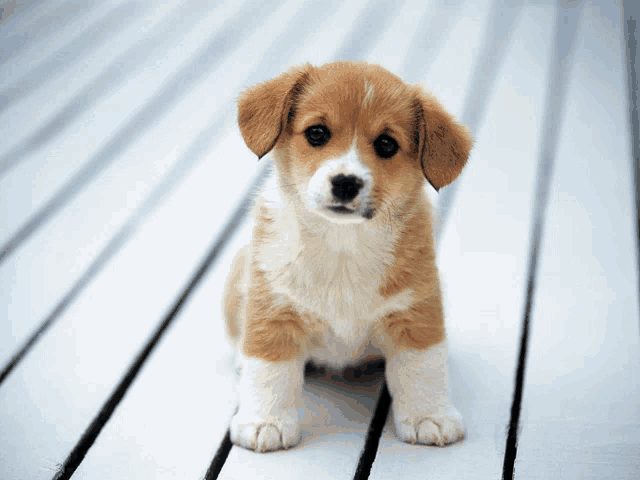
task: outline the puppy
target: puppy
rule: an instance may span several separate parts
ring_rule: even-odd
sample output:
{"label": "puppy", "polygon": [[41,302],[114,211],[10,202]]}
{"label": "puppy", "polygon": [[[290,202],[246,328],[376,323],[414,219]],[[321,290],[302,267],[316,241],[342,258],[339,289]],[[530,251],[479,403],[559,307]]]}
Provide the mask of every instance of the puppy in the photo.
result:
{"label": "puppy", "polygon": [[425,177],[436,190],[456,179],[465,164],[473,142],[469,132],[441,107],[435,98],[380,67],[364,63],[339,62],[317,67],[307,64],[245,91],[238,100],[238,122],[246,146],[260,158],[273,151],[275,174],[258,195],[253,208],[254,226],[251,241],[236,256],[225,288],[224,309],[227,333],[242,355],[242,371],[239,386],[240,404],[230,428],[233,443],[260,452],[290,447],[299,442],[305,360],[340,368],[378,357],[386,358],[386,380],[393,400],[392,411],[398,437],[409,443],[445,445],[464,437],[463,419],[447,397],[447,352],[441,291],[435,259],[431,205],[424,191]]}

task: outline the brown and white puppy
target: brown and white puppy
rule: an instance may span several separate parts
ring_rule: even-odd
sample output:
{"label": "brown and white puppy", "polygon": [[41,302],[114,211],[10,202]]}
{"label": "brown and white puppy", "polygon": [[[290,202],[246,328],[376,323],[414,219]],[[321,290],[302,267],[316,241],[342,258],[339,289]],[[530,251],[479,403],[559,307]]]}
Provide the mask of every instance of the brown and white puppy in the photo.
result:
{"label": "brown and white puppy", "polygon": [[435,258],[431,205],[424,191],[425,178],[437,189],[454,181],[466,163],[473,141],[467,129],[455,121],[433,97],[380,67],[364,63],[337,62],[319,67],[304,65],[245,91],[238,101],[238,123],[246,144],[259,158],[273,150],[275,175],[262,189],[252,210],[255,223],[250,244],[237,253],[225,290],[224,308],[228,334],[242,355],[242,373],[239,383],[240,404],[230,426],[233,443],[261,452],[290,447],[299,442],[302,405],[301,392],[305,360],[340,368],[380,355],[386,359],[386,378],[393,401],[393,416],[399,437],[406,442],[442,445],[456,441],[465,435],[461,415],[449,402],[447,390],[447,352],[441,292]]}

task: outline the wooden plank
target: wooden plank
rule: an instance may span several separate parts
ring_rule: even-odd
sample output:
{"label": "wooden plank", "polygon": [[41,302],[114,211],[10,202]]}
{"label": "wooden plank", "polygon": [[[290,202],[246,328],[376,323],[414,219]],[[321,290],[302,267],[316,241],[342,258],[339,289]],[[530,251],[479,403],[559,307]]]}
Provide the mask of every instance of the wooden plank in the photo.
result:
{"label": "wooden plank", "polygon": [[[32,92],[60,76],[69,68],[76,68],[83,73],[87,68],[95,69],[94,53],[100,58],[115,53],[107,47],[113,37],[127,37],[132,24],[136,30],[143,28],[137,21],[142,17],[149,17],[148,22],[153,23],[154,6],[152,2],[142,2],[134,4],[123,3],[116,5],[103,16],[73,37],[64,45],[45,59],[27,70],[12,67],[10,80],[2,87],[3,109],[8,105],[15,105],[30,96]],[[166,8],[160,8],[159,17],[164,15]],[[75,77],[66,78],[67,82]]]}
{"label": "wooden plank", "polygon": [[[5,381],[0,390],[0,452],[3,478],[50,478],[80,437],[158,321],[167,310],[179,289],[191,274],[194,266],[226,217],[226,209],[211,210],[209,206],[228,202],[243,191],[231,192],[223,188],[211,188],[220,166],[215,162],[205,162],[195,169],[182,186],[140,230],[139,234],[119,252],[108,266],[90,283],[81,297],[68,308],[66,312]],[[236,156],[235,164],[228,172],[239,177],[255,165],[255,158]],[[219,155],[228,155],[236,151],[224,149]]]}
{"label": "wooden plank", "polygon": [[529,355],[526,366],[521,428],[514,476],[519,479],[564,478],[568,479],[637,478],[640,470],[640,350],[635,223],[632,165],[625,89],[626,81],[620,6],[613,3],[606,6],[587,3],[584,7],[581,29],[565,106],[541,251],[541,260],[531,323]]}
{"label": "wooden plank", "polygon": [[[25,9],[19,14],[0,25],[0,43],[3,49],[0,59],[0,83],[4,83],[12,78],[16,70],[31,68],[61,48],[71,39],[101,18],[116,6],[122,3],[122,0],[109,0],[84,7],[73,1],[40,1],[23,2],[15,5],[17,11]],[[0,106],[5,105],[0,98]]]}
{"label": "wooden plank", "polygon": [[38,4],[37,0],[30,0],[19,4],[10,4],[2,6],[0,12],[0,24],[2,24],[2,30],[5,30],[9,24],[9,29],[14,29],[17,23],[24,19],[25,16],[30,9],[35,10],[35,4]]}
{"label": "wooden plank", "polygon": [[[185,182],[142,227],[138,236],[116,255],[113,261],[94,280],[60,320],[7,379],[0,390],[0,452],[3,478],[42,478],[51,477],[106,399],[158,320],[171,304],[176,294],[192,273],[194,267],[228,215],[227,208],[214,206],[228,205],[244,194],[244,187],[252,178],[246,174],[256,168],[255,156],[238,146],[243,143],[239,134],[224,136],[224,107],[209,127],[207,139],[218,139],[208,162],[201,163],[188,177]],[[280,6],[280,16],[267,16],[238,53],[247,60],[247,66],[226,74],[229,95],[232,100],[253,60],[262,56],[278,33],[276,26],[284,10],[292,8],[290,2]],[[175,116],[163,120],[170,124],[188,123],[184,117]],[[225,176],[220,175],[220,159],[234,159],[224,164]],[[229,178],[234,178],[234,189],[224,188]],[[193,113],[193,105],[189,105],[187,112]]]}
{"label": "wooden plank", "polygon": [[[637,221],[636,226],[636,232],[638,243],[638,251],[640,252],[640,117],[638,105],[638,72],[640,68],[640,51],[637,47],[637,40],[640,36],[640,4],[627,0],[623,2],[626,68],[627,72],[627,87],[629,106],[629,112],[630,134],[632,146],[631,150],[633,161],[633,171],[635,179],[635,200]],[[637,255],[638,271],[640,276],[640,253]]]}
{"label": "wooden plank", "polygon": [[389,417],[371,473],[373,479],[390,478],[402,471],[402,478],[500,478],[501,474],[512,393],[526,277],[527,238],[530,227],[538,135],[541,127],[541,99],[544,98],[553,11],[552,6],[528,6],[522,12],[497,78],[495,91],[488,105],[487,113],[476,134],[476,144],[459,186],[457,198],[439,245],[438,258],[444,289],[450,355],[449,364],[451,398],[465,418],[467,433],[462,442],[444,448],[407,445],[397,440]]}
{"label": "wooden plank", "polygon": [[[33,152],[27,147],[27,158],[14,167],[0,179],[0,202],[13,207],[3,212],[0,234],[0,258],[5,257],[7,247],[14,249],[40,225],[63,207],[68,199],[114,160],[118,153],[132,144],[143,132],[160,119],[187,93],[189,87],[194,88],[212,70],[219,66],[225,53],[238,45],[244,28],[224,41],[215,36],[242,6],[239,4],[223,5],[217,15],[206,16],[189,30],[189,21],[179,30],[187,36],[170,43],[167,51],[156,51],[153,45],[146,45],[145,51],[136,54],[145,60],[146,68],[134,78],[121,85],[116,94],[85,111],[85,103],[94,102],[94,88],[110,90],[109,76],[116,73],[107,68],[106,76],[82,90],[51,119],[44,120],[44,131],[35,130],[46,137],[47,129],[56,129],[58,136],[47,147]],[[39,110],[34,105],[26,104],[16,117],[21,118]],[[26,146],[41,139],[28,137]],[[70,128],[58,131],[58,121]],[[56,98],[55,91],[50,90],[47,97]],[[157,53],[147,60],[149,49]],[[48,88],[57,87],[54,82]],[[221,49],[224,44],[229,50]],[[208,41],[216,43],[209,46]]]}
{"label": "wooden plank", "polygon": [[[3,70],[7,78],[0,88],[0,93],[9,104],[0,109],[0,124],[8,135],[7,142],[0,147],[0,172],[4,172],[21,157],[34,153],[37,148],[25,149],[24,141],[29,141],[41,147],[45,137],[51,138],[50,129],[65,129],[70,121],[59,114],[72,104],[73,120],[86,111],[88,105],[95,106],[97,99],[105,100],[118,91],[126,79],[132,80],[144,70],[154,70],[152,78],[158,79],[158,83],[171,74],[158,68],[170,58],[169,51],[184,42],[190,25],[194,27],[207,17],[193,11],[199,4],[192,2],[180,5],[175,1],[158,3],[154,1],[139,2],[138,6],[130,12],[122,6],[111,9],[105,17],[134,13],[128,20],[111,29],[112,36],[103,44],[80,46],[93,34],[93,30],[104,23],[90,24],[86,30],[69,39],[69,43],[39,62],[23,61],[24,65],[15,65],[22,56]],[[16,97],[15,90],[24,91],[24,81],[34,84],[26,90],[27,94]],[[127,109],[120,107],[106,111],[126,113]],[[53,118],[56,122],[55,128],[49,125]],[[166,24],[172,22],[173,29],[167,29]],[[181,18],[182,22],[176,24],[176,18]],[[149,94],[155,88],[152,82]],[[25,116],[25,111],[35,112]],[[90,117],[81,123],[89,123]]]}
{"label": "wooden plank", "polygon": [[[71,2],[53,9],[45,14],[37,21],[33,21],[21,26],[21,31],[0,40],[0,44],[7,44],[8,49],[7,56],[10,60],[0,66],[0,124],[6,134],[0,147],[0,152],[4,152],[33,127],[33,122],[39,120],[47,111],[47,107],[61,97],[68,93],[68,84],[58,81],[53,94],[42,95],[39,103],[27,102],[21,106],[41,105],[44,111],[40,111],[31,118],[32,124],[20,125],[17,130],[10,117],[16,117],[15,121],[22,123],[22,116],[14,108],[40,87],[56,79],[57,74],[64,69],[73,68],[82,62],[83,66],[75,71],[80,80],[87,75],[87,71],[93,71],[91,53],[109,42],[108,32],[112,31],[116,37],[127,30],[139,17],[145,8],[149,6],[148,2],[142,2],[134,6],[121,1],[107,1],[95,7],[79,8]],[[4,172],[4,154],[0,158],[0,172]],[[61,14],[59,27],[53,28],[58,23],[51,19]],[[72,77],[66,80],[72,83],[79,80]],[[109,50],[103,50],[103,55],[109,57]],[[43,11],[45,8],[36,8],[36,11]],[[116,50],[118,42],[114,42]]]}
{"label": "wooden plank", "polygon": [[[53,311],[63,297],[90,266],[96,257],[109,243],[132,215],[136,215],[146,197],[162,182],[167,174],[177,175],[176,169],[182,154],[198,134],[190,122],[205,124],[212,112],[217,112],[223,105],[222,99],[208,94],[206,85],[202,85],[188,94],[177,108],[148,134],[138,138],[130,148],[116,156],[113,162],[97,179],[78,194],[56,217],[34,233],[22,246],[0,264],[0,303],[7,306],[0,315],[0,365],[4,366],[26,340]],[[143,75],[137,84],[130,83],[109,102],[98,106],[97,111],[103,113],[111,109],[120,110],[124,116],[136,104],[128,99],[128,95],[137,95],[145,86],[145,78],[152,85],[150,76]],[[74,144],[81,136],[93,134],[107,136],[114,125],[107,122],[99,124],[105,129],[102,133],[91,128],[71,134],[75,141],[62,137],[68,148],[67,153],[75,155]],[[24,176],[18,180],[13,176],[15,191],[28,192],[29,178]],[[219,12],[221,16],[216,23],[203,26],[219,27],[236,11],[236,7]],[[51,161],[51,168],[62,172],[69,166]],[[238,68],[236,79],[242,78],[243,70]],[[11,192],[0,189],[1,193],[11,197]],[[163,74],[172,73],[169,68]]]}
{"label": "wooden plank", "polygon": [[154,478],[202,478],[210,461],[227,430],[228,422],[236,406],[234,384],[233,351],[225,336],[223,323],[219,313],[226,274],[235,253],[234,248],[226,248],[205,280],[197,288],[167,336],[158,347],[74,475],[74,479],[114,478],[125,479]]}

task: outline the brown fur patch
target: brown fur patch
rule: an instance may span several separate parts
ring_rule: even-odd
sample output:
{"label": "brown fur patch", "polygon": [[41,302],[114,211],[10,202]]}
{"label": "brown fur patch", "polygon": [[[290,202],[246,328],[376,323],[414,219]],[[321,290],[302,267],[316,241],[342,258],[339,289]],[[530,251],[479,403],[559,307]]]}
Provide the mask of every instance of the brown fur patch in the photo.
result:
{"label": "brown fur patch", "polygon": [[393,346],[422,350],[426,349],[444,340],[445,332],[443,318],[442,303],[440,295],[435,295],[413,305],[407,311],[395,312],[384,318],[384,329],[390,335]]}
{"label": "brown fur patch", "polygon": [[[246,355],[273,362],[294,360],[301,352],[301,343],[306,335],[304,321],[291,305],[281,306],[276,304],[270,290],[265,274],[260,268],[257,261],[253,260],[250,265],[250,280],[246,302],[246,321],[242,345],[243,351]],[[255,208],[255,225],[253,233],[252,251],[254,260],[260,247],[269,241],[268,227],[274,220],[269,216],[267,208],[258,203]]]}
{"label": "brown fur patch", "polygon": [[431,95],[416,86],[414,108],[417,121],[417,136],[419,140],[418,150],[420,154],[421,163],[425,176],[436,190],[454,181],[460,173],[467,161],[473,142],[472,136],[466,127],[456,122],[453,116],[446,112],[440,103]]}
{"label": "brown fur patch", "polygon": [[238,123],[244,140],[250,150],[260,158],[267,154],[274,146],[283,130],[292,119],[297,95],[299,95],[307,82],[313,69],[310,64],[300,67],[292,68],[286,73],[266,82],[259,84],[244,91],[238,100]]}
{"label": "brown fur patch", "polygon": [[[408,288],[413,290],[418,301],[406,311],[392,313],[383,320],[384,329],[391,337],[392,343],[397,346],[418,349],[424,349],[444,340],[444,319],[439,281],[435,259],[434,242],[430,206],[424,198],[422,202],[418,202],[412,214],[408,216],[401,235],[395,247],[395,263],[386,273],[387,282],[378,290],[381,296],[388,298],[399,293]],[[421,192],[416,192],[416,196],[422,200]]]}
{"label": "brown fur patch", "polygon": [[253,263],[251,269],[251,283],[247,300],[246,324],[242,346],[243,351],[246,355],[259,358],[273,362],[293,360],[300,352],[301,341],[305,335],[304,323],[297,312],[290,306],[276,306],[267,284],[264,273]]}

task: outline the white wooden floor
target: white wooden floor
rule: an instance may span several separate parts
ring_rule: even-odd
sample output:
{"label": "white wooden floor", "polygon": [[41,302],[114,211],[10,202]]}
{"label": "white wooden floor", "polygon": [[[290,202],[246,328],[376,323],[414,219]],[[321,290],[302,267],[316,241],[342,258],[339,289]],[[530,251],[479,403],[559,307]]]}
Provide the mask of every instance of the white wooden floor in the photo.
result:
{"label": "white wooden floor", "polygon": [[[299,0],[207,2],[203,0],[0,2],[0,452],[0,479],[149,479],[248,478],[389,479],[406,478],[533,479],[640,479],[640,332],[637,219],[624,20],[630,11],[615,0],[573,1],[568,8],[554,1],[428,0],[315,2]],[[235,99],[240,90],[306,61],[319,64],[338,59],[368,60],[432,90],[455,115],[470,126],[476,140],[468,167],[454,186],[430,194],[442,213],[437,256],[444,285],[450,351],[451,395],[467,420],[467,439],[447,448],[413,446],[398,442],[388,421],[374,450],[368,432],[384,380],[379,372],[353,380],[353,372],[310,375],[305,386],[306,413],[301,444],[292,450],[261,455],[236,447],[225,450],[224,438],[235,404],[232,352],[223,335],[220,294],[234,252],[251,226],[234,213],[269,166],[268,158],[259,162],[244,145],[235,122]],[[530,268],[537,217],[541,226],[536,268]],[[526,355],[520,356],[525,312],[529,311]],[[508,431],[517,416],[518,428],[510,448]],[[357,466],[365,458],[374,458],[370,471]],[[529,310],[527,294],[530,277],[535,279]]]}

